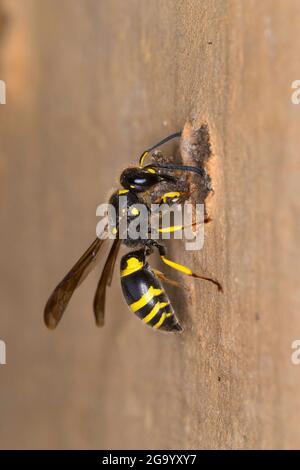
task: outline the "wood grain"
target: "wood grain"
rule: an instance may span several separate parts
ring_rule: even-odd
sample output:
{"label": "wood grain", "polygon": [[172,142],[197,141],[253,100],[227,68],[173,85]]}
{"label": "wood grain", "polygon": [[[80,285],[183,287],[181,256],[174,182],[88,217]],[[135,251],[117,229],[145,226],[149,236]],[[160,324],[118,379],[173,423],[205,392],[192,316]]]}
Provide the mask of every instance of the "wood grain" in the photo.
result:
{"label": "wood grain", "polygon": [[[300,337],[299,249],[300,221],[299,183],[300,107],[291,103],[291,83],[300,77],[299,42],[300,3],[296,0],[235,1],[165,0],[53,0],[1,0],[0,77],[7,85],[7,104],[0,106],[1,123],[0,196],[2,248],[0,273],[1,297],[0,338],[7,342],[7,365],[0,366],[0,448],[145,448],[150,449],[239,448],[300,448],[300,368],[291,364],[291,342]],[[99,273],[92,274],[74,297],[58,330],[49,333],[44,326],[41,313],[51,290],[95,237],[96,206],[105,200],[116,180],[119,171],[151,144],[182,127],[188,119],[209,123],[213,154],[209,167],[215,193],[208,206],[213,220],[206,229],[204,249],[199,253],[184,252],[179,241],[170,250],[178,262],[187,262],[198,271],[211,273],[224,284],[224,297],[212,285],[191,280],[191,296],[169,291],[185,331],[181,336],[169,336],[144,329],[122,301],[118,275],[109,293],[107,321],[103,330],[93,326],[92,301]]]}

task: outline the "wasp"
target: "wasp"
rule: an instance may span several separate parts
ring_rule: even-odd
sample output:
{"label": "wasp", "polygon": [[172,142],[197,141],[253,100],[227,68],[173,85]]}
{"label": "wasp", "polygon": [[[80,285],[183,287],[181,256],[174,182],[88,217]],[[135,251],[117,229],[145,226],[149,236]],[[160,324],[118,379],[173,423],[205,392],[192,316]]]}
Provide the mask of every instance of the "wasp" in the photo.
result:
{"label": "wasp", "polygon": [[[181,332],[182,328],[176,315],[166,291],[163,286],[163,282],[182,287],[177,281],[170,279],[162,272],[152,268],[147,261],[154,250],[158,251],[161,261],[166,265],[188,276],[209,281],[217,286],[218,290],[222,290],[220,283],[214,279],[196,274],[188,267],[180,264],[168,258],[165,247],[149,236],[133,239],[128,232],[126,237],[120,237],[120,220],[124,217],[130,222],[140,215],[137,206],[144,204],[148,208],[148,203],[145,199],[144,195],[149,192],[154,194],[154,189],[160,184],[164,184],[166,189],[159,198],[159,203],[176,204],[187,197],[187,192],[180,187],[180,174],[187,172],[197,174],[202,178],[204,169],[197,167],[177,164],[163,160],[158,161],[153,153],[154,162],[146,165],[146,160],[153,150],[171,140],[181,136],[181,131],[168,136],[142,153],[139,159],[139,165],[127,168],[121,173],[120,180],[121,188],[115,191],[108,201],[115,209],[117,216],[111,230],[115,237],[106,260],[95,294],[93,306],[96,324],[101,327],[104,323],[106,290],[111,284],[115,265],[121,243],[133,250],[121,257],[120,268],[121,285],[124,298],[131,311],[147,325],[157,330],[172,332]],[[87,276],[99,259],[105,239],[97,237],[91,245],[53,291],[45,307],[44,318],[47,328],[54,329],[58,324],[74,292]],[[120,213],[120,198],[126,196],[126,204]],[[163,229],[172,232],[179,228],[171,226]]]}

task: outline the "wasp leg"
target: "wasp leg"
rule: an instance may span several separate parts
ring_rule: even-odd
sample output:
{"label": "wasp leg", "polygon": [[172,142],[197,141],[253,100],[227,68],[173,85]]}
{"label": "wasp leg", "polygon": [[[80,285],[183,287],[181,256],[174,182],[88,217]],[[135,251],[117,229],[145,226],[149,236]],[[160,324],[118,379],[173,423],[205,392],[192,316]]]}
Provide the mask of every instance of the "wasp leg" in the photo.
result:
{"label": "wasp leg", "polygon": [[194,223],[187,225],[181,225],[165,227],[159,228],[158,231],[160,233],[173,233],[177,231],[184,230],[185,228],[192,227],[197,227],[197,226],[202,224],[195,222]]}
{"label": "wasp leg", "polygon": [[167,283],[171,285],[189,290],[189,287],[185,285],[167,277],[164,273],[156,269],[151,268],[153,269],[152,270],[158,278]]}
{"label": "wasp leg", "polygon": [[209,277],[199,275],[195,273],[189,268],[186,266],[180,264],[167,258],[166,257],[166,252],[165,247],[162,246],[155,242],[152,244],[158,249],[161,260],[167,265],[172,268],[189,276],[200,279],[208,281],[216,285],[219,291],[223,292],[223,289],[221,284],[216,280]]}
{"label": "wasp leg", "polygon": [[[182,201],[182,197],[183,198],[187,199],[196,191],[194,190],[190,191],[184,192],[177,191],[173,191],[167,192],[158,197],[154,202],[157,204],[164,204],[171,205],[176,203],[180,203]],[[205,215],[204,220],[204,224],[210,223],[213,220],[207,215]]]}
{"label": "wasp leg", "polygon": [[[155,171],[162,169],[168,170],[169,172],[172,171],[183,171],[195,173],[202,177],[206,177],[206,173],[204,169],[200,167],[185,165],[176,164],[170,163],[152,163],[154,164],[145,165],[147,166],[142,165],[146,170],[151,169]],[[145,157],[147,156],[145,151],[142,155],[140,159],[140,161],[144,161]]]}

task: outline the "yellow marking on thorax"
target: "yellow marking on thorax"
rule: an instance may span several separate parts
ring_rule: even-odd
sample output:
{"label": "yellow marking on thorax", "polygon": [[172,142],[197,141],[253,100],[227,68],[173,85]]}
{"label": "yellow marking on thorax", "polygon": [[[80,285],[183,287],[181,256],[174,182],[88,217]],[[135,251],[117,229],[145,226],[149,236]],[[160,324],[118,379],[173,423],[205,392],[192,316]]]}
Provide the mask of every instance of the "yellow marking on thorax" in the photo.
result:
{"label": "yellow marking on thorax", "polygon": [[150,313],[146,315],[143,319],[144,322],[147,323],[158,313],[160,309],[170,304],[168,303],[170,302],[157,302],[153,308],[150,312]]}
{"label": "yellow marking on thorax", "polygon": [[120,189],[118,192],[119,195],[125,194],[129,192],[129,190],[127,189]]}
{"label": "yellow marking on thorax", "polygon": [[156,329],[157,329],[161,327],[161,326],[164,322],[166,317],[166,315],[167,314],[163,313],[160,318],[158,322],[152,327]]}
{"label": "yellow marking on thorax", "polygon": [[161,258],[165,264],[169,265],[171,267],[188,275],[192,275],[193,273],[191,269],[183,265],[177,263],[168,259],[163,256]]}
{"label": "yellow marking on thorax", "polygon": [[130,308],[135,312],[142,308],[150,302],[153,298],[154,297],[158,296],[163,293],[163,290],[154,288],[155,287],[151,286],[150,287],[146,293],[142,295],[140,299],[130,305]]}
{"label": "yellow marking on thorax", "polygon": [[149,168],[148,167],[147,172],[155,174],[156,172],[153,168]]}
{"label": "yellow marking on thorax", "polygon": [[137,258],[133,257],[132,257],[127,260],[127,265],[125,269],[121,271],[121,277],[124,277],[129,275],[143,268],[144,264],[144,263],[140,261]]}

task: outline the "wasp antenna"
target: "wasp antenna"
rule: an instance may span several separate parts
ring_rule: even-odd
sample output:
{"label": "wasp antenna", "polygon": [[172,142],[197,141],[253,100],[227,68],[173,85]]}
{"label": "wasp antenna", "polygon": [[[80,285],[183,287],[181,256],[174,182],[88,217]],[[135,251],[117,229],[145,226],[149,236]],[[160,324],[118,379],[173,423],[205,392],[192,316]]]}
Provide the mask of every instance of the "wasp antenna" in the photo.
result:
{"label": "wasp antenna", "polygon": [[147,149],[147,150],[145,151],[150,152],[161,145],[162,145],[175,138],[177,138],[181,137],[182,131],[181,131],[174,133],[161,140],[161,141],[157,143],[153,146]]}
{"label": "wasp antenna", "polygon": [[183,171],[187,171],[196,173],[201,176],[205,176],[205,170],[204,172],[203,168],[193,167],[195,166],[180,165],[169,163],[156,163],[154,166],[159,168],[170,169],[178,170]]}
{"label": "wasp antenna", "polygon": [[177,138],[181,137],[182,131],[181,129],[180,131],[170,135],[160,141],[151,147],[145,150],[140,157],[139,162],[140,166],[143,166],[144,160],[149,153],[150,152],[160,146],[175,138]]}

